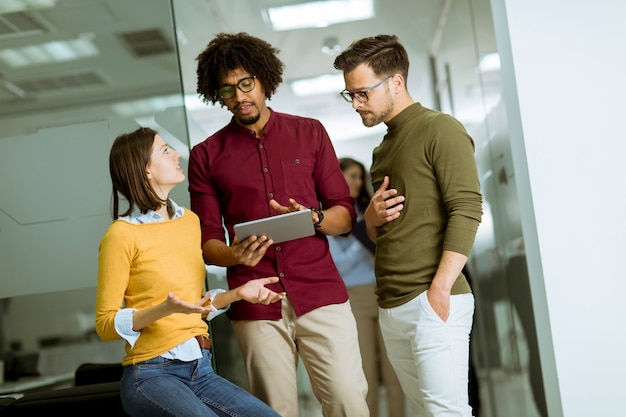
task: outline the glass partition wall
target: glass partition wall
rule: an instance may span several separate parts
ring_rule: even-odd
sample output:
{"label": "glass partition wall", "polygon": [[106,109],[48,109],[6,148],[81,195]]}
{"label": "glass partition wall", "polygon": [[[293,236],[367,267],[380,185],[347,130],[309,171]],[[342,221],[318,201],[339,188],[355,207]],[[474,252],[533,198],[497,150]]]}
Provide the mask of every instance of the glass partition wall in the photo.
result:
{"label": "glass partition wall", "polygon": [[[169,0],[85,0],[78,2],[53,0],[38,2],[13,2],[13,9],[0,8],[0,213],[0,307],[1,355],[4,359],[6,380],[37,374],[46,375],[72,372],[80,362],[120,362],[124,347],[117,343],[103,343],[94,335],[94,312],[98,244],[110,222],[111,187],[108,168],[108,153],[113,140],[118,134],[143,126],[151,127],[182,154],[181,163],[185,164],[190,151],[172,8]],[[181,204],[188,205],[187,185],[180,185],[171,196]]]}
{"label": "glass partition wall", "polygon": [[[110,183],[108,175],[108,151],[116,135],[140,126],[151,126],[181,153],[185,169],[190,147],[229,121],[226,109],[205,107],[191,118],[184,94],[195,92],[195,58],[203,44],[189,44],[193,35],[206,42],[217,32],[246,30],[280,47],[285,64],[301,77],[311,66],[302,64],[315,48],[316,38],[328,39],[314,28],[305,32],[308,48],[290,49],[286,37],[295,38],[294,33],[274,34],[246,19],[250,4],[233,1],[143,0],[72,1],[52,0],[25,10],[0,10],[1,21],[12,23],[0,29],[0,287],[0,352],[8,372],[54,374],[73,371],[80,362],[118,362],[123,352],[122,344],[99,342],[93,328],[98,243],[110,221]],[[481,62],[498,62],[489,0],[423,1],[408,0],[375,8],[396,26],[350,24],[336,33],[344,48],[351,40],[380,33],[397,33],[411,55],[411,74],[408,85],[415,100],[461,119],[474,139],[484,199],[484,218],[467,268],[477,300],[472,343],[471,398],[481,417],[513,416],[546,417],[545,404],[527,274],[516,187],[498,66],[482,67]],[[316,97],[293,99],[287,86],[280,88],[272,103],[278,110],[319,118],[328,128],[339,156],[356,155],[368,166],[371,149],[379,142],[385,132],[370,130],[356,138],[338,139],[363,129],[357,114],[342,114],[339,107],[321,105]],[[228,319],[222,315],[212,323],[217,372],[246,388],[245,368]],[[321,415],[301,366],[301,417]],[[208,266],[208,285],[225,287],[225,269]],[[188,207],[187,186],[180,185],[171,197]],[[419,26],[431,30],[429,38],[414,34],[414,15],[420,16]],[[313,59],[332,72],[332,55]],[[202,24],[193,27],[191,18],[200,14]],[[17,357],[17,368],[6,365]],[[337,106],[346,106],[337,95]],[[427,43],[428,55],[420,54]]]}
{"label": "glass partition wall", "polygon": [[[473,251],[466,268],[474,291],[476,306],[471,344],[471,381],[470,392],[481,416],[502,416],[547,417],[547,414],[536,334],[536,321],[533,315],[515,177],[508,131],[506,109],[503,101],[498,52],[496,47],[492,15],[489,0],[451,1],[450,17],[441,35],[441,40],[433,56],[434,88],[442,110],[464,120],[475,121],[465,124],[475,141],[477,162],[484,202],[484,213]],[[474,68],[461,68],[462,62],[457,59],[459,52],[473,57]],[[474,104],[460,109],[456,105],[459,98]]]}

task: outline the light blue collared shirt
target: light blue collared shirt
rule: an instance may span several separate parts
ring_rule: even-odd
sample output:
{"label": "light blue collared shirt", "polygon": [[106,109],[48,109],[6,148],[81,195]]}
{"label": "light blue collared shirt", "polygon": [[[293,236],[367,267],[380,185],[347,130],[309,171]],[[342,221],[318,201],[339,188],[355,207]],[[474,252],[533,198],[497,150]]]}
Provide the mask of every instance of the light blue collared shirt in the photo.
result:
{"label": "light blue collared shirt", "polygon": [[[141,336],[141,332],[133,331],[133,325],[132,314],[138,309],[130,308],[122,308],[116,314],[114,321],[115,329],[119,335],[129,343],[132,349],[137,340]],[[191,338],[165,353],[161,355],[166,358],[184,361],[189,361],[197,359],[201,357],[202,353],[198,344],[195,338]],[[118,218],[132,224],[143,224],[163,221],[165,219],[161,215],[152,210],[144,214],[135,206],[130,215]],[[175,211],[171,219],[179,218],[184,215],[185,209],[177,205],[174,201],[170,199],[169,203]],[[209,313],[205,320],[209,321],[228,310],[230,304],[222,309]],[[223,289],[214,289],[206,292],[211,294],[211,303],[217,295],[226,291]]]}

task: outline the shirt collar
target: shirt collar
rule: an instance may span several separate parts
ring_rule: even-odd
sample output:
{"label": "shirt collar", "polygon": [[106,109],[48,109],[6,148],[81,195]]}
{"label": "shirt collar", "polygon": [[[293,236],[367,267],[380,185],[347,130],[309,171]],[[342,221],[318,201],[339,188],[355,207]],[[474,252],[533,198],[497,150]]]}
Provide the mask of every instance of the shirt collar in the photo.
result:
{"label": "shirt collar", "polygon": [[[247,127],[241,125],[237,123],[233,115],[230,122],[230,128],[251,138],[256,140],[260,139],[256,135],[255,131]],[[268,107],[270,114],[268,121],[263,128],[263,131],[266,133],[271,129],[274,123],[274,118],[275,120],[274,113],[275,113],[271,107]]]}
{"label": "shirt collar", "polygon": [[[132,212],[128,216],[120,217],[119,219],[135,224],[141,224],[158,222],[166,220],[162,216],[153,210],[150,210],[145,214],[140,211],[138,207],[134,206]],[[169,204],[173,209],[174,213],[171,219],[175,219],[181,217],[184,213],[184,209],[171,199],[169,199]]]}

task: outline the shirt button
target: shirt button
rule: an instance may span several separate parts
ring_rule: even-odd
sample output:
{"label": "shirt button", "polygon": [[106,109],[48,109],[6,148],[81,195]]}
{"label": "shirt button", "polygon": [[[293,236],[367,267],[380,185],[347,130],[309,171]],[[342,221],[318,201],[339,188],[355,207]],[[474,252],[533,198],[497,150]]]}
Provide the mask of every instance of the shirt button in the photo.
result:
{"label": "shirt button", "polygon": [[263,145],[261,144],[259,144],[259,148],[262,149],[263,147]]}
{"label": "shirt button", "polygon": [[298,160],[297,158],[295,161],[296,164],[299,164],[300,162],[299,158]]}
{"label": "shirt button", "polygon": [[281,247],[280,246],[276,246],[275,250],[278,251],[282,250],[281,249]]}
{"label": "shirt button", "polygon": [[280,278],[284,277],[284,273],[280,272],[282,273],[278,273],[280,274],[278,275]]}
{"label": "shirt button", "polygon": [[273,198],[273,193],[269,193],[268,196],[269,198]]}
{"label": "shirt button", "polygon": [[263,172],[268,172],[269,171],[268,168],[263,168]]}

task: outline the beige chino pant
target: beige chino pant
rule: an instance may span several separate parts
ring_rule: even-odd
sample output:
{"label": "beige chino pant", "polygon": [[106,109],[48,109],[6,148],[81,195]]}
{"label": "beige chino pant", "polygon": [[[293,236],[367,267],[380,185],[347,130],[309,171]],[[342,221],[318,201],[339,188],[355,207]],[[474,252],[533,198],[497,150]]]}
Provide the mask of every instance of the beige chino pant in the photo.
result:
{"label": "beige chino pant", "polygon": [[299,417],[299,412],[296,368],[299,354],[310,378],[313,393],[321,404],[323,417],[368,417],[369,413],[366,401],[367,385],[362,367],[356,325],[349,302],[321,307],[297,318],[287,297],[282,300],[282,319],[277,321],[267,320],[233,321],[234,330],[240,346],[247,369],[250,391],[285,417]]}

